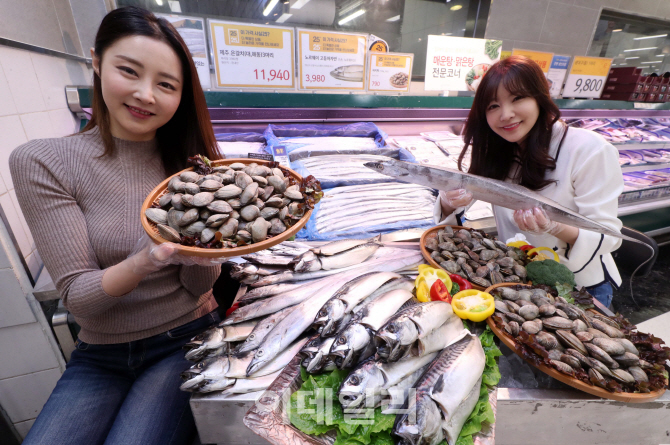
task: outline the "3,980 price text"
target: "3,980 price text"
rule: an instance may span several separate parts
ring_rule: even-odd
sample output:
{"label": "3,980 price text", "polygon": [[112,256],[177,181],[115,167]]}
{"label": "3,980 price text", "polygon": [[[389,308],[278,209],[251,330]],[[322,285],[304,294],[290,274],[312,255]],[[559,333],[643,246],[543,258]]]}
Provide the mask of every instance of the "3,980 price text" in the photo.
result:
{"label": "3,980 price text", "polygon": [[305,81],[308,82],[324,82],[326,81],[326,77],[325,75],[305,74]]}

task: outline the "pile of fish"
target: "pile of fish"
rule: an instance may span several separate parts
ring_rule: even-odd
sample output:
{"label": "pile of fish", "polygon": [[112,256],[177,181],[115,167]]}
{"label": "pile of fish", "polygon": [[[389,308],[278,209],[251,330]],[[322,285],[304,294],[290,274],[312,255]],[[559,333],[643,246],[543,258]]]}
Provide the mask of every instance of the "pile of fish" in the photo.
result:
{"label": "pile of fish", "polygon": [[540,288],[518,288],[516,286],[494,289],[496,312],[493,317],[496,325],[519,344],[526,346],[536,354],[535,358],[563,373],[611,391],[619,385],[610,384],[610,380],[616,381],[624,387],[650,381],[644,369],[650,369],[654,366],[640,358],[640,353],[634,344],[625,337],[620,325],[614,320],[603,315],[585,311],[574,305],[569,303],[561,296],[556,297]]}
{"label": "pile of fish", "polygon": [[388,177],[371,170],[363,165],[365,162],[378,161],[382,161],[391,159],[385,156],[361,154],[363,155],[330,155],[305,158],[293,163],[292,166],[295,170],[303,167],[307,170],[308,174],[317,178],[322,185],[322,188],[329,188],[337,186],[351,185],[367,183],[389,182],[393,180]]}
{"label": "pile of fish", "polygon": [[437,232],[436,236],[426,240],[425,247],[430,253],[431,258],[435,261],[444,269],[450,273],[459,275],[475,284],[486,288],[492,285],[505,282],[515,283],[526,282],[527,273],[523,262],[514,249],[481,231],[461,229],[455,232],[452,227],[447,226]]}
{"label": "pile of fish", "polygon": [[398,151],[386,147],[380,148],[374,138],[369,137],[327,136],[319,136],[317,137],[283,137],[279,138],[279,143],[286,148],[291,162],[300,159],[311,157],[329,155],[394,154],[397,156]]}
{"label": "pile of fish", "polygon": [[311,208],[321,194],[317,182],[309,178],[301,184],[280,169],[256,164],[233,163],[229,165],[214,167],[211,174],[202,175],[194,171],[186,171],[170,180],[167,187],[167,192],[160,197],[156,206],[146,209],[145,214],[149,221],[155,224],[162,238],[178,244],[188,238],[198,241],[197,247],[231,247],[264,241],[267,237],[281,234],[302,217],[307,209]]}
{"label": "pile of fish", "polygon": [[407,227],[414,227],[424,224],[432,224],[433,209],[436,198],[435,193],[432,189],[420,186],[395,182],[337,187],[329,190],[320,201],[320,205],[315,217],[315,223],[316,231],[321,234],[354,230],[363,230],[367,227],[371,227],[394,223],[407,223]]}
{"label": "pile of fish", "polygon": [[[300,263],[299,258],[307,251],[317,256],[313,259],[324,258],[317,264],[339,265],[343,268],[301,273],[293,273],[286,268],[272,275],[262,275],[258,273],[263,267],[273,267],[279,270],[281,265],[268,266],[247,264],[246,268],[253,266],[256,278],[252,297],[239,299],[244,304],[218,325],[196,337],[187,346],[186,359],[200,361],[182,374],[183,382],[181,389],[195,392],[224,391],[224,394],[246,392],[264,389],[302,348],[312,334],[310,328],[322,307],[334,296],[339,295],[353,283],[364,282],[359,277],[379,274],[402,281],[405,288],[413,282],[404,278],[398,273],[415,272],[422,259],[418,251],[383,246],[375,240],[342,240],[308,251],[299,243],[282,243],[268,252],[253,255],[276,258],[267,262]],[[376,288],[366,285],[358,291],[365,289],[367,298]],[[413,296],[407,289],[405,293],[401,305]],[[282,276],[276,283],[271,281],[257,285],[274,276]],[[376,280],[377,288],[385,283]],[[365,256],[360,256],[360,250],[365,250]]]}

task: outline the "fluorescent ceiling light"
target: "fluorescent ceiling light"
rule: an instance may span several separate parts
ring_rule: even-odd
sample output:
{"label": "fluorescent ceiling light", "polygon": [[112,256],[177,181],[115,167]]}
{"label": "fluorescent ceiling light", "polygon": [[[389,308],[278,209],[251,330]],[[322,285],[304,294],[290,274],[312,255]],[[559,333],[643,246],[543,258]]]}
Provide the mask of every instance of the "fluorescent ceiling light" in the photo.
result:
{"label": "fluorescent ceiling light", "polygon": [[667,34],[661,34],[663,35],[647,36],[635,38],[632,40],[640,40],[656,38],[667,37]]}
{"label": "fluorescent ceiling light", "polygon": [[455,11],[462,9],[462,5],[457,4],[457,5],[452,6],[450,9],[450,10]]}
{"label": "fluorescent ceiling light", "polygon": [[612,32],[620,32],[624,30],[622,29],[616,29],[612,30]]}
{"label": "fluorescent ceiling light", "polygon": [[159,6],[162,6],[163,4],[163,0],[156,0],[156,4]]}
{"label": "fluorescent ceiling light", "polygon": [[659,47],[646,47],[644,48],[629,49],[622,51],[625,52],[642,51],[656,49]]}
{"label": "fluorescent ceiling light", "polygon": [[624,63],[620,63],[622,64],[619,64],[619,66],[625,66],[628,64]]}
{"label": "fluorescent ceiling light", "polygon": [[390,18],[385,21],[389,22],[394,22],[399,20],[400,19],[400,15],[396,15],[396,16]]}
{"label": "fluorescent ceiling light", "polygon": [[338,25],[342,25],[362,15],[366,12],[364,9],[361,9],[357,11],[344,18],[338,22]]}
{"label": "fluorescent ceiling light", "polygon": [[263,11],[263,16],[267,16],[274,8],[277,4],[279,0],[270,0],[268,4],[264,10]]}
{"label": "fluorescent ceiling light", "polygon": [[359,0],[354,2],[353,2],[339,10],[338,13],[339,16],[343,16],[362,5],[363,4],[363,0]]}
{"label": "fluorescent ceiling light", "polygon": [[643,64],[650,64],[657,63],[661,63],[664,61],[660,60],[662,61],[654,61],[642,62],[639,63]]}
{"label": "fluorescent ceiling light", "polygon": [[296,2],[292,5],[289,7],[292,9],[300,9],[311,0],[296,0]]}
{"label": "fluorescent ceiling light", "polygon": [[665,57],[665,54],[658,54],[660,55],[656,55],[655,57]]}
{"label": "fluorescent ceiling light", "polygon": [[283,23],[291,17],[294,14],[284,13],[276,20],[276,22],[281,23]]}
{"label": "fluorescent ceiling light", "polygon": [[625,60],[635,59],[639,59],[641,57],[629,57],[625,58]]}

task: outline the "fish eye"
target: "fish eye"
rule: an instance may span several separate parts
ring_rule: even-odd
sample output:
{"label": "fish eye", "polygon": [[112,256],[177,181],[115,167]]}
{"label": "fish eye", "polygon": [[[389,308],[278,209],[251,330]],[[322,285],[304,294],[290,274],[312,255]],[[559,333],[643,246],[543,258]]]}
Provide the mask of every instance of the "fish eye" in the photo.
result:
{"label": "fish eye", "polygon": [[390,324],[392,325],[389,325],[388,330],[390,333],[394,333],[396,332],[396,328],[394,324]]}
{"label": "fish eye", "polygon": [[248,339],[253,340],[255,338],[255,334],[250,334],[248,337]]}
{"label": "fish eye", "polygon": [[320,316],[322,317],[327,315],[326,311],[322,309],[319,313]]}
{"label": "fish eye", "polygon": [[264,352],[262,349],[260,349],[256,352],[256,356],[262,356]]}
{"label": "fish eye", "polygon": [[358,377],[356,376],[352,376],[351,379],[351,384],[355,386],[356,386],[360,384],[360,381]]}
{"label": "fish eye", "polygon": [[338,343],[340,344],[344,344],[346,343],[346,339],[345,337],[341,337],[338,339]]}

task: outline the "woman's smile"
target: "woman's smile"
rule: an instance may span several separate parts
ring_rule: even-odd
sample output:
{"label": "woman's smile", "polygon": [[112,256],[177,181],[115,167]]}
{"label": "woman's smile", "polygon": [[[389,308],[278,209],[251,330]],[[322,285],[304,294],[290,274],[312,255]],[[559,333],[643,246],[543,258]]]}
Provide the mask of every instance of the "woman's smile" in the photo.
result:
{"label": "woman's smile", "polygon": [[155,116],[155,114],[143,109],[138,107],[134,107],[127,104],[124,104],[127,108],[131,115],[137,118],[142,119],[147,119],[151,117],[151,116]]}

